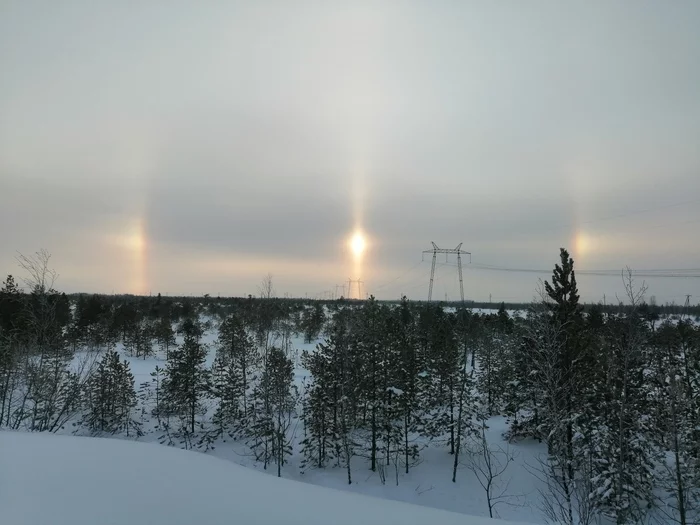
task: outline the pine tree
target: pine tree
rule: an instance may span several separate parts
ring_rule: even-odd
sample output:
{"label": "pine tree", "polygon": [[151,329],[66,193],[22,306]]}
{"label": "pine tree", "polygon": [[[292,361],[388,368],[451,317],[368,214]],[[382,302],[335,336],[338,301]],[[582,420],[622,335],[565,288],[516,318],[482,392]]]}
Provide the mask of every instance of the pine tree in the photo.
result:
{"label": "pine tree", "polygon": [[467,440],[478,435],[478,428],[474,419],[477,415],[482,422],[484,419],[483,415],[478,414],[476,401],[473,391],[473,381],[472,377],[468,372],[468,367],[467,352],[464,351],[463,357],[459,365],[461,369],[459,375],[457,390],[455,394],[457,407],[456,411],[454,439],[455,443],[454,450],[454,456],[452,476],[452,483],[456,482],[457,471],[460,463],[460,454]]}
{"label": "pine tree", "polygon": [[304,335],[304,343],[310,343],[317,338],[324,325],[326,318],[322,303],[317,301],[314,304],[312,308],[304,310],[301,323]]}
{"label": "pine tree", "polygon": [[423,364],[420,359],[419,346],[413,313],[407,298],[403,297],[400,306],[393,313],[393,322],[389,330],[392,347],[396,349],[392,357],[395,362],[394,383],[395,405],[395,416],[398,423],[398,438],[395,445],[397,454],[402,457],[405,473],[408,474],[410,466],[419,460],[420,448],[416,442],[415,436],[425,436],[425,414],[426,410],[422,402],[424,385],[420,379],[420,374],[423,368]]}
{"label": "pine tree", "polygon": [[370,470],[376,471],[381,447],[382,427],[389,416],[386,412],[388,405],[387,398],[389,385],[387,380],[388,352],[388,345],[385,328],[387,314],[372,295],[364,304],[359,312],[353,327],[356,331],[356,335],[351,342],[351,353],[355,354],[361,367],[358,384],[358,390],[363,408],[363,426],[366,434],[367,450],[370,460]]}
{"label": "pine tree", "polygon": [[87,413],[82,422],[94,433],[111,433],[123,432],[128,436],[132,433],[140,435],[140,423],[132,417],[133,410],[137,404],[137,399],[134,387],[134,378],[127,361],[121,361],[117,352],[110,351],[104,356],[95,372],[85,386],[85,397],[87,405]]}
{"label": "pine tree", "polygon": [[338,408],[340,401],[340,390],[337,377],[334,369],[338,363],[335,358],[339,347],[347,348],[347,342],[342,340],[343,333],[331,335],[328,340],[317,345],[316,351],[312,352],[305,351],[302,355],[302,366],[311,373],[312,380],[305,385],[302,416],[304,422],[305,438],[301,441],[302,463],[302,471],[311,468],[324,468],[329,461],[340,456],[340,445],[338,431]]}
{"label": "pine tree", "polygon": [[262,387],[268,391],[272,425],[272,453],[277,465],[277,475],[281,477],[281,469],[285,462],[285,458],[292,454],[291,439],[288,434],[296,406],[296,390],[293,384],[293,364],[281,349],[273,348],[268,357],[268,365],[262,377]]}
{"label": "pine tree", "polygon": [[163,400],[164,396],[163,389],[163,383],[165,372],[160,366],[156,365],[154,369],[150,374],[151,379],[150,384],[153,390],[153,406],[151,412],[151,414],[156,416],[159,428],[161,424],[161,415],[164,411],[163,406]]}
{"label": "pine tree", "polygon": [[167,360],[169,356],[170,348],[176,345],[175,333],[169,316],[165,316],[159,317],[154,327],[154,335],[159,348],[165,355]]}
{"label": "pine tree", "polygon": [[23,314],[23,308],[24,294],[12,275],[8,275],[6,279],[2,284],[2,288],[0,288],[0,328],[6,334],[22,331],[27,320]]}
{"label": "pine tree", "polygon": [[153,329],[146,318],[142,318],[126,330],[124,341],[124,348],[131,356],[142,357],[144,360],[154,354],[152,343]]}
{"label": "pine tree", "polygon": [[650,402],[652,395],[649,379],[645,375],[650,358],[648,345],[649,329],[637,308],[641,301],[645,289],[635,290],[629,273],[626,285],[631,305],[626,315],[609,319],[607,323],[607,374],[588,438],[593,465],[593,491],[590,498],[597,509],[619,524],[637,522],[643,519],[653,498],[654,472],[656,457],[649,414]]}
{"label": "pine tree", "polygon": [[528,313],[527,319],[522,328],[519,342],[510,356],[509,369],[512,373],[505,399],[505,412],[509,419],[510,424],[506,437],[510,440],[521,438],[533,438],[541,442],[548,434],[548,421],[558,419],[548,413],[552,409],[556,414],[557,406],[553,406],[559,397],[558,391],[560,370],[556,365],[556,357],[559,353],[559,328],[551,322],[547,314],[543,312],[540,305],[533,305]]}
{"label": "pine tree", "polygon": [[255,457],[256,461],[263,463],[263,469],[266,470],[273,458],[274,423],[269,398],[270,392],[262,381],[254,387],[251,403],[247,433],[248,438],[247,443]]}
{"label": "pine tree", "polygon": [[487,415],[504,414],[513,414],[511,403],[515,403],[524,394],[513,388],[519,372],[516,368],[516,362],[519,358],[518,354],[521,348],[522,336],[519,328],[514,325],[508,314],[504,312],[504,316],[498,315],[481,318],[479,322],[479,328],[475,336],[476,351],[479,356],[479,365],[475,373],[476,389],[480,399],[480,403]]}
{"label": "pine tree", "polygon": [[22,393],[18,393],[16,403],[9,401],[9,426],[14,429],[25,428],[29,430],[54,432],[60,429],[78,412],[80,405],[80,387],[81,377],[71,369],[72,353],[67,344],[65,333],[69,318],[67,298],[53,288],[57,275],[49,266],[50,254],[43,249],[32,256],[19,255],[17,259],[29,276],[24,281],[31,291],[22,301],[22,315],[19,319],[24,327],[20,339],[24,349],[19,377],[14,384],[22,386]]}
{"label": "pine tree", "polygon": [[108,343],[106,321],[107,307],[103,298],[96,294],[87,296],[81,294],[75,304],[74,321],[73,332],[74,330],[74,337],[78,343],[85,346],[89,349],[98,350]]}
{"label": "pine tree", "polygon": [[207,347],[201,342],[202,330],[193,320],[187,319],[183,324],[182,331],[184,335],[183,345],[170,351],[171,359],[167,361],[163,386],[163,394],[170,408],[183,416],[183,429],[193,434],[195,430],[196,415],[202,411],[204,401],[210,393],[210,372],[205,365],[207,353]]}
{"label": "pine tree", "polygon": [[454,319],[439,306],[433,306],[427,305],[430,322],[427,326],[427,354],[425,364],[424,377],[427,381],[426,392],[429,408],[426,430],[431,437],[447,444],[452,455],[455,451],[456,430],[455,419],[457,415],[459,401],[461,362],[462,355],[455,336],[454,325]]}
{"label": "pine tree", "polygon": [[70,358],[61,354],[51,354],[37,362],[29,362],[27,372],[28,381],[32,385],[25,397],[27,402],[26,411],[24,404],[15,414],[15,420],[12,427],[16,429],[28,418],[27,429],[33,431],[45,431],[54,432],[58,430],[78,411],[80,404],[80,383],[78,375],[70,370]]}
{"label": "pine tree", "polygon": [[24,305],[24,295],[12,276],[9,274],[0,291],[0,427],[5,425],[9,426],[12,412],[12,403],[17,383],[20,379],[19,368],[21,341],[26,338],[26,320],[23,315]]}
{"label": "pine tree", "polygon": [[219,402],[214,419],[221,433],[232,427],[234,431],[243,432],[248,423],[249,400],[251,387],[251,376],[257,368],[258,362],[258,356],[257,351],[240,318],[236,316],[229,316],[222,323],[219,329],[219,338],[217,344],[217,353],[213,367],[213,395]]}
{"label": "pine tree", "polygon": [[285,458],[291,453],[291,442],[288,433],[296,405],[296,393],[293,384],[293,364],[282,349],[271,347],[268,352],[268,358],[260,380],[253,392],[253,401],[250,414],[249,437],[248,443],[255,455],[257,461],[262,461],[264,470],[274,460],[277,466],[278,476],[281,476],[281,469],[285,462]]}
{"label": "pine tree", "polygon": [[361,412],[367,413],[366,402],[363,398],[363,369],[361,347],[357,342],[358,333],[354,330],[359,326],[356,312],[341,306],[333,317],[328,339],[323,343],[318,344],[316,352],[304,352],[301,360],[312,375],[312,381],[306,385],[303,413],[305,437],[302,441],[303,469],[316,467],[322,468],[335,459],[335,465],[345,467],[349,483],[352,483],[352,460],[361,444],[357,434],[362,424]]}
{"label": "pine tree", "polygon": [[683,525],[697,522],[700,517],[700,472],[697,454],[697,428],[695,423],[698,412],[697,384],[699,370],[688,366],[688,356],[696,355],[700,347],[694,337],[696,330],[691,324],[681,320],[677,327],[667,322],[661,324],[653,337],[653,350],[657,357],[653,375],[654,385],[652,407],[654,439],[661,452],[669,451],[662,456],[660,468],[654,483],[656,488],[661,488],[664,492],[657,510],[666,520]]}

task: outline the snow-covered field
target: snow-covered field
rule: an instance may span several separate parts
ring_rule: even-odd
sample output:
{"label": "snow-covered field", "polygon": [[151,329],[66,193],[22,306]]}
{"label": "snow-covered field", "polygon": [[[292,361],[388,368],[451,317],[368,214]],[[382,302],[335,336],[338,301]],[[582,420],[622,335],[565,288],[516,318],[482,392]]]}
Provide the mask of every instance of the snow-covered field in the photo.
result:
{"label": "snow-covered field", "polygon": [[0,432],[0,504],[2,523],[10,525],[187,525],[246,524],[352,525],[378,523],[385,525],[438,524],[480,525],[499,523],[485,518],[468,518],[459,514],[356,495],[326,488],[312,486],[264,475],[219,459],[174,448],[115,440],[60,436],[43,433]]}
{"label": "snow-covered field", "polygon": [[[300,465],[299,441],[303,438],[303,429],[300,422],[295,429],[295,452],[281,472],[283,477],[316,485],[461,513],[488,517],[488,508],[484,491],[474,473],[466,468],[459,468],[456,484],[451,481],[453,458],[445,447],[433,444],[421,452],[421,463],[412,468],[408,474],[399,471],[397,484],[394,466],[387,467],[385,483],[381,482],[379,473],[370,471],[363,459],[357,457],[353,470],[353,485],[347,485],[347,473],[342,468],[310,469],[302,473]],[[545,453],[544,446],[532,441],[508,445],[501,437],[507,422],[501,417],[495,417],[488,422],[487,439],[492,446],[506,448],[513,457],[508,469],[499,481],[509,497],[496,506],[495,515],[504,519],[542,524],[543,519],[539,506],[540,500],[538,489],[541,485],[528,466],[536,468],[539,456]],[[228,439],[216,442],[213,450],[208,450],[206,454],[264,472],[260,463],[256,463],[244,443]],[[119,344],[118,350],[130,364],[137,390],[141,383],[148,382],[156,365],[165,368],[165,355],[157,355],[146,359],[127,356]],[[300,366],[301,351],[315,349],[317,343],[306,344],[299,338],[293,340],[292,356],[295,363],[295,383],[301,391],[310,374]],[[203,342],[209,346],[207,367],[214,361],[217,330],[215,326],[204,334]],[[161,432],[150,432],[145,424],[146,434],[138,440],[157,443]],[[271,475],[276,475],[276,467],[266,471]],[[67,427],[62,433],[69,433],[75,430]]]}
{"label": "snow-covered field", "polygon": [[[0,433],[0,504],[4,523],[231,523],[230,516],[237,516],[240,523],[354,523],[359,522],[404,523],[457,523],[455,515],[401,505],[395,501],[475,516],[488,517],[488,508],[484,491],[473,471],[464,467],[459,470],[455,484],[451,480],[453,458],[445,447],[432,443],[421,452],[421,462],[405,474],[389,466],[383,483],[378,472],[371,472],[362,457],[353,461],[353,485],[348,485],[346,471],[340,468],[308,469],[302,473],[299,445],[304,430],[300,422],[294,429],[294,453],[282,470],[283,481],[275,479],[276,467],[264,472],[244,443],[230,439],[218,441],[204,453],[180,450],[157,444],[162,432],[154,432],[152,420],[144,422],[145,435],[137,439],[150,446],[130,445],[122,435],[107,439],[14,433]],[[533,441],[523,441],[509,445],[501,437],[508,423],[501,416],[488,420],[487,440],[490,447],[506,449],[512,458],[505,473],[498,481],[497,493],[507,495],[495,509],[495,516],[512,521],[543,523],[539,490],[544,488],[536,473],[539,459],[545,455],[545,447]],[[136,388],[150,381],[155,366],[166,367],[165,355],[159,354],[145,359],[128,356],[118,344],[118,350],[130,364]],[[300,391],[311,378],[298,359],[304,350],[314,351],[317,341],[309,344],[297,338],[292,340],[291,356],[295,364],[295,382]],[[204,334],[203,341],[209,348],[207,366],[213,364],[217,329],[215,325]],[[80,352],[76,356],[76,364],[100,357]],[[460,523],[483,523],[480,519],[462,517]],[[67,424],[60,434],[72,434],[77,428]],[[363,499],[360,495],[373,496],[394,502]],[[341,494],[328,488],[355,494]]]}

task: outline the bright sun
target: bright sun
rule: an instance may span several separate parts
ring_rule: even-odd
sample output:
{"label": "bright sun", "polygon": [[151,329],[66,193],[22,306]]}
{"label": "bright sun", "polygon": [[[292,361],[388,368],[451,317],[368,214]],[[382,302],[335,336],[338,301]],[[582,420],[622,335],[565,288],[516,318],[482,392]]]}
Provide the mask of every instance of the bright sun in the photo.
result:
{"label": "bright sun", "polygon": [[366,242],[363,236],[360,232],[356,232],[353,236],[350,241],[350,246],[355,256],[360,256],[364,251],[366,247]]}

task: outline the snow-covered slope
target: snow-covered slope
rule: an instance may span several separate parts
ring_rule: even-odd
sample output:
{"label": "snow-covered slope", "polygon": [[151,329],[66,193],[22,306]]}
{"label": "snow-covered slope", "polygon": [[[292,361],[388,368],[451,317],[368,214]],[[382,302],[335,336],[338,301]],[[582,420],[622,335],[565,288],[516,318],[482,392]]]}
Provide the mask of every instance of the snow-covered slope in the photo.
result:
{"label": "snow-covered slope", "polygon": [[0,432],[0,522],[15,525],[112,525],[136,525],[291,524],[308,525],[322,524],[441,525],[494,525],[507,522],[469,516],[344,492],[276,478],[207,455],[161,446],[117,440],[21,433]]}

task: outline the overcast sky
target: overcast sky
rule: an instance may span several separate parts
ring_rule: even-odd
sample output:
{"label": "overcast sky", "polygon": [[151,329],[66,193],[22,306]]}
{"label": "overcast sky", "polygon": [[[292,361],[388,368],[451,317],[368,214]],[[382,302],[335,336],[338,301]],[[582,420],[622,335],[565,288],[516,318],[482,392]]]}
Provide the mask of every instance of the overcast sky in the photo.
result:
{"label": "overcast sky", "polygon": [[[474,263],[515,268],[552,268],[561,245],[570,249],[579,269],[653,269],[700,267],[700,1],[648,1],[316,2],[134,2],[1,0],[0,5],[0,272],[19,274],[14,255],[46,248],[60,277],[58,288],[69,291],[234,295],[254,293],[262,276],[271,271],[278,294],[312,295],[357,277],[380,298],[426,298],[430,265],[420,259],[432,240],[444,248],[463,242]],[[537,285],[538,274],[488,271],[465,268],[465,295],[478,300],[530,300]],[[700,300],[700,279],[652,279],[649,293],[662,301],[683,302],[685,292]],[[620,278],[579,277],[583,298],[596,300],[622,293]],[[456,267],[438,267],[435,296],[458,297]],[[347,246],[347,238],[359,227],[368,238],[368,249],[358,269]]]}

